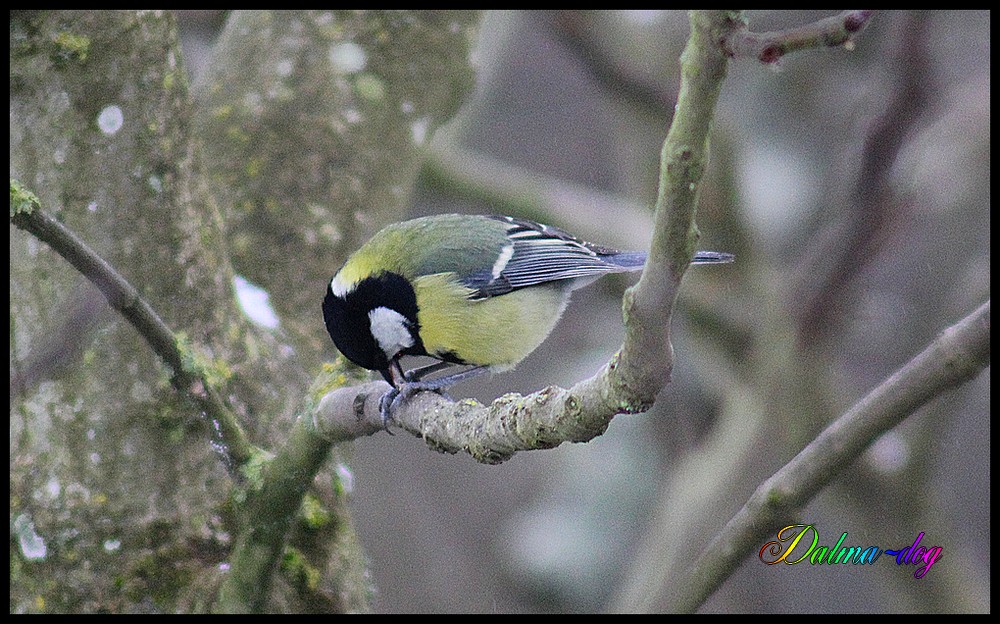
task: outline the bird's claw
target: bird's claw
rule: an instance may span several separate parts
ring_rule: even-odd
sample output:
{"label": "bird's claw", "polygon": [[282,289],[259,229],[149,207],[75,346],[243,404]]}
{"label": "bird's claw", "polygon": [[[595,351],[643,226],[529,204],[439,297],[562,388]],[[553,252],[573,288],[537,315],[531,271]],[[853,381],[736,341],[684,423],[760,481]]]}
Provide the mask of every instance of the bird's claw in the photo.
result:
{"label": "bird's claw", "polygon": [[392,418],[392,412],[396,409],[398,404],[410,399],[421,391],[433,391],[450,401],[452,400],[445,390],[445,388],[435,387],[429,383],[415,382],[407,382],[402,384],[398,387],[393,387],[381,397],[379,405],[383,429],[391,434],[389,427],[389,423]]}
{"label": "bird's claw", "polygon": [[393,435],[389,427],[389,422],[391,418],[391,411],[396,401],[400,395],[399,389],[393,387],[382,396],[379,403],[382,425],[383,429],[391,435]]}

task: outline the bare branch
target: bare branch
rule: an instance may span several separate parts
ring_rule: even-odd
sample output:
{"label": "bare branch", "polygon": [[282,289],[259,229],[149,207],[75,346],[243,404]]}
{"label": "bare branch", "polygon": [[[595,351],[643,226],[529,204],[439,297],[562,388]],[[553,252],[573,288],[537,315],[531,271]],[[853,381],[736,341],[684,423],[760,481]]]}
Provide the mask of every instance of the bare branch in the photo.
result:
{"label": "bare branch", "polygon": [[942,332],[928,347],[888,378],[834,422],[794,458],[758,488],[745,505],[720,532],[682,579],[678,579],[668,608],[672,611],[694,611],[731,575],[748,555],[755,553],[765,540],[779,528],[781,522],[800,509],[853,462],[882,435],[896,426],[933,398],[972,379],[990,363],[990,302],[988,301],[960,322]]}
{"label": "bare branch", "polygon": [[100,289],[112,307],[128,320],[162,360],[174,370],[174,386],[193,400],[206,413],[216,443],[228,468],[251,488],[252,523],[245,527],[233,552],[230,572],[222,586],[217,607],[227,611],[260,610],[264,604],[268,593],[257,591],[249,596],[239,592],[240,588],[261,586],[262,579],[269,581],[274,565],[284,545],[288,526],[315,474],[328,456],[331,442],[315,433],[312,419],[300,418],[280,452],[273,457],[253,448],[236,418],[204,375],[193,366],[180,341],[150,305],[128,281],[70,230],[40,209],[38,198],[11,179],[11,223],[43,240]]}
{"label": "bare branch", "polygon": [[177,337],[134,287],[123,276],[64,225],[42,211],[37,198],[12,178],[10,186],[10,222],[46,243],[78,270],[100,290],[111,306],[121,314],[134,327],[153,350],[174,371],[173,383],[176,388],[190,398],[205,412],[217,447],[231,471],[241,466],[251,457],[253,450],[234,414],[225,404],[214,387],[192,363],[192,358],[186,356]]}
{"label": "bare branch", "polygon": [[[502,463],[519,451],[553,448],[564,442],[586,442],[604,433],[612,419],[619,413],[635,411],[628,407],[626,392],[613,387],[608,377],[614,361],[593,377],[577,384],[568,390],[552,386],[526,396],[511,393],[498,398],[488,407],[470,399],[453,402],[435,393],[424,392],[399,405],[392,415],[397,426],[423,439],[434,449],[449,453],[466,452],[479,462],[490,464]],[[314,415],[316,432],[331,442],[338,442],[372,434],[382,429],[379,399],[390,388],[384,381],[335,390],[323,397]]]}
{"label": "bare branch", "polygon": [[849,11],[802,26],[781,31],[762,33],[754,33],[747,30],[745,22],[741,27],[730,32],[722,41],[723,48],[729,56],[736,58],[754,58],[763,63],[771,64],[777,62],[786,54],[804,49],[843,46],[849,49],[853,42],[853,38],[866,27],[873,13],[867,10]]}
{"label": "bare branch", "polygon": [[[626,337],[622,350],[595,375],[568,389],[550,387],[525,397],[509,393],[486,407],[469,400],[452,403],[433,393],[420,393],[395,411],[394,419],[401,427],[424,438],[433,447],[446,452],[466,451],[480,462],[501,463],[519,450],[551,448],[565,441],[586,441],[603,433],[616,414],[645,412],[653,403],[659,391],[668,383],[673,359],[668,329],[680,282],[694,252],[698,236],[694,221],[698,186],[708,158],[708,134],[727,60],[718,46],[719,32],[733,22],[723,12],[693,12],[691,16],[692,34],[681,60],[682,80],[676,113],[661,153],[660,189],[656,209],[653,238],[648,261],[638,284],[627,292],[624,306]],[[349,439],[379,430],[378,399],[388,388],[383,382],[339,390],[324,397],[317,413],[316,430],[331,440]]]}
{"label": "bare branch", "polygon": [[654,233],[647,262],[638,283],[626,292],[623,308],[625,317],[626,336],[620,355],[622,364],[611,369],[616,384],[628,388],[631,394],[628,405],[639,412],[649,408],[659,391],[669,382],[673,360],[669,332],[671,316],[681,280],[694,254],[699,235],[695,223],[695,213],[700,182],[708,161],[709,132],[720,89],[726,73],[727,60],[717,43],[735,21],[729,13],[717,11],[692,11],[690,15],[691,34],[681,58],[681,82],[675,114],[661,152],[661,164]]}

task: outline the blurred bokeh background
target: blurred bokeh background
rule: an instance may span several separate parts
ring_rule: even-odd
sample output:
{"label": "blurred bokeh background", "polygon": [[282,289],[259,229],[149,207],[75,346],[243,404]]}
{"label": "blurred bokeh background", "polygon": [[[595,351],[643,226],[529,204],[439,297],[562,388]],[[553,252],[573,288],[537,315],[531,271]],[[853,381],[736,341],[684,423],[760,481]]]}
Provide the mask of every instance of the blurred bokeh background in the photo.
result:
{"label": "blurred bokeh background", "polygon": [[[737,265],[689,271],[676,324],[674,379],[650,413],[616,418],[607,434],[589,443],[518,455],[501,466],[481,466],[468,458],[439,455],[408,435],[378,436],[355,443],[350,462],[357,529],[370,557],[378,611],[592,611],[622,604],[643,552],[664,552],[664,568],[682,569],[764,478],[795,454],[829,419],[841,413],[953,323],[990,296],[990,12],[878,13],[850,49],[809,50],[768,67],[745,59],[731,62],[712,135],[712,160],[698,207],[703,248],[737,252]],[[661,146],[677,94],[679,57],[688,33],[686,13],[665,11],[554,12],[487,12],[475,53],[479,79],[473,100],[433,140],[411,214],[509,212],[553,223],[603,244],[642,249],[647,242]],[[874,445],[868,456],[792,521],[812,522],[832,544],[845,531],[865,546],[902,547],[920,531],[944,550],[938,568],[919,582],[898,566],[765,566],[752,555],[704,608],[709,611],[989,611],[990,371],[972,383],[935,401]],[[508,391],[527,392],[592,375],[621,342],[620,296],[629,281],[609,279],[579,292],[552,337],[515,371],[457,388],[454,393],[487,401]],[[808,23],[829,12],[750,12],[748,25],[759,33]],[[197,72],[196,33],[211,40],[212,13],[184,17],[187,62]],[[898,131],[880,133],[879,122]]]}
{"label": "blurred bokeh background", "polygon": [[[685,277],[674,332],[675,365],[672,380],[649,413],[615,418],[606,434],[587,443],[519,454],[498,467],[437,453],[412,436],[379,434],[337,449],[337,474],[350,491],[353,522],[370,563],[373,608],[379,612],[580,612],[663,608],[674,579],[757,488],[829,423],[925,347],[936,335],[990,298],[990,13],[986,11],[878,12],[851,47],[796,52],[770,67],[744,58],[730,62],[712,131],[710,166],[702,186],[698,214],[702,248],[736,253],[735,265],[692,268]],[[502,11],[483,14],[474,51],[476,88],[457,116],[428,141],[408,213],[507,213],[557,225],[598,244],[642,250],[649,241],[660,151],[675,105],[680,55],[688,34],[687,13],[670,11]],[[882,558],[875,566],[765,566],[753,553],[702,609],[707,612],[984,612],[990,611],[990,368],[975,379],[933,401],[883,438],[789,523],[812,523],[830,546],[846,531],[849,543],[901,549],[924,531],[924,545],[943,546],[943,555],[924,579]],[[552,336],[514,371],[453,388],[452,396],[481,399],[572,383],[596,372],[622,342],[620,299],[632,278],[615,275],[578,292]],[[221,51],[217,40],[231,16],[219,10],[178,13],[185,67],[196,86]],[[749,12],[749,27],[758,33],[792,27],[831,15],[823,11]],[[302,340],[287,354],[313,368],[337,355],[328,341],[318,350]],[[282,247],[245,246],[230,238],[233,253],[258,252],[270,262],[299,262]],[[257,325],[293,334],[309,332],[280,311]],[[315,311],[317,332],[322,282],[315,294],[274,270]],[[294,219],[322,217],[327,206],[312,199]],[[384,214],[350,216],[373,231]],[[12,419],[12,510],[14,497],[14,426]],[[287,133],[309,119],[292,117]]]}

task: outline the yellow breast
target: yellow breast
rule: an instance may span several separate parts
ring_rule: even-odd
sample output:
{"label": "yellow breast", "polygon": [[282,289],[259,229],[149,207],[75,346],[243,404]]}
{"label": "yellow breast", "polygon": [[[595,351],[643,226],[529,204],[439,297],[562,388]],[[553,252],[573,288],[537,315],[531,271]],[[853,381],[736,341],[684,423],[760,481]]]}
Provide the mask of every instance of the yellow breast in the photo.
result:
{"label": "yellow breast", "polygon": [[477,300],[467,299],[471,291],[456,281],[452,273],[440,273],[420,277],[414,280],[421,339],[428,354],[440,356],[451,353],[469,364],[491,366],[501,370],[513,367],[542,343],[559,319],[568,300],[568,291],[560,285],[553,284],[517,290],[500,296]]}

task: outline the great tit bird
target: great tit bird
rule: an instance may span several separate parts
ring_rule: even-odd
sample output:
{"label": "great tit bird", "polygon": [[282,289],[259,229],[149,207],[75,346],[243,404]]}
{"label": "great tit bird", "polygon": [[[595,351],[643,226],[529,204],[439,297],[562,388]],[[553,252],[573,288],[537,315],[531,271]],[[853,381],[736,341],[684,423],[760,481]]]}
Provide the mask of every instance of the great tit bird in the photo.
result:
{"label": "great tit bird", "polygon": [[[392,387],[380,404],[384,427],[396,402],[421,390],[439,390],[486,371],[510,370],[542,343],[559,319],[572,291],[606,274],[641,270],[646,260],[646,252],[621,251],[585,242],[557,228],[513,217],[447,214],[419,218],[385,227],[353,254],[328,284],[322,307],[327,330],[339,351],[357,365],[380,373]],[[440,362],[404,373],[399,360],[405,355],[430,356]],[[731,263],[732,254],[698,251],[692,263]],[[454,365],[468,365],[472,368],[433,380],[423,380],[426,376]]]}

